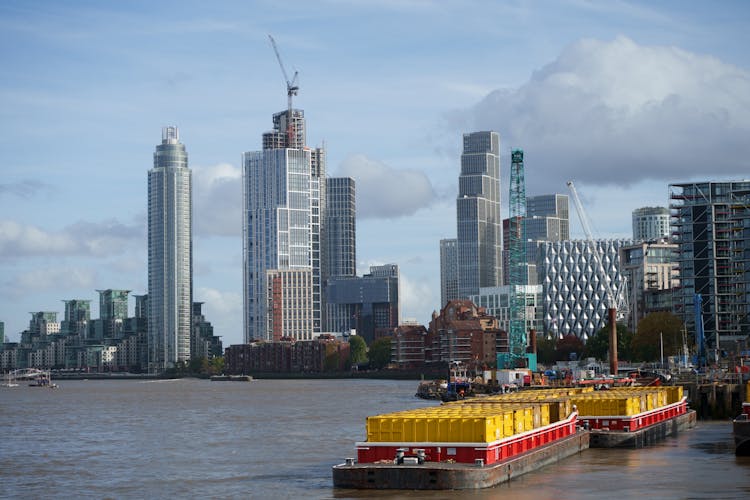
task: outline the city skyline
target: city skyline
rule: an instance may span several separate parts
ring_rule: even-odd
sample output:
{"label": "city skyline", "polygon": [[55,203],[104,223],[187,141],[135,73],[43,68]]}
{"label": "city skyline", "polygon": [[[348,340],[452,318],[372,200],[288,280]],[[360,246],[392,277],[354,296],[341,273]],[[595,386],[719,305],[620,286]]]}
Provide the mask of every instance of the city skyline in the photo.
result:
{"label": "city skyline", "polygon": [[[268,117],[286,106],[285,84],[266,35],[274,34],[287,67],[300,71],[300,91],[294,105],[305,110],[311,125],[308,144],[326,146],[330,176],[352,177],[357,184],[357,272],[362,275],[372,265],[397,262],[401,273],[403,316],[426,324],[430,312],[440,308],[439,242],[455,232],[456,171],[463,133],[481,130],[499,131],[501,165],[509,166],[509,148],[524,148],[528,196],[566,192],[564,180],[575,180],[599,237],[629,237],[634,208],[667,205],[668,183],[745,178],[747,171],[750,89],[747,23],[750,7],[739,1],[718,6],[667,2],[654,7],[647,2],[518,4],[457,6],[426,2],[395,3],[251,5],[221,3],[205,11],[199,6],[165,2],[155,6],[136,3],[93,8],[84,3],[6,2],[0,8],[4,52],[0,55],[6,74],[0,84],[2,138],[0,196],[0,315],[8,340],[16,340],[28,321],[24,311],[61,310],[61,300],[90,295],[91,290],[113,287],[147,293],[146,192],[142,169],[153,149],[153,129],[174,122],[189,139],[195,193],[195,301],[201,301],[226,345],[242,342],[241,225],[241,152],[261,148],[257,138],[268,128]],[[576,217],[571,217],[571,237],[583,237]],[[500,198],[508,199],[506,169]]]}

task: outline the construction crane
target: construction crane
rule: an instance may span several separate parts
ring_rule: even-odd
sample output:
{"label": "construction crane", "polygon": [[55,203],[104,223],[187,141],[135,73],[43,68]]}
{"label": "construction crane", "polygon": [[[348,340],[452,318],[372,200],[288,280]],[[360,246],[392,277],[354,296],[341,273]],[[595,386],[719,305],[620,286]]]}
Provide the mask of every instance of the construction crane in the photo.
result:
{"label": "construction crane", "polygon": [[610,277],[606,273],[594,240],[592,234],[588,219],[585,212],[575,187],[572,181],[568,181],[567,186],[571,192],[576,209],[588,242],[592,245],[592,253],[595,263],[595,270],[604,286],[606,295],[606,301],[608,310],[609,332],[609,338],[610,374],[617,375],[618,366],[617,357],[617,335],[616,324],[618,317],[625,317],[628,312],[628,306],[626,296],[620,289],[617,294],[613,289]]}
{"label": "construction crane", "polygon": [[289,80],[289,78],[282,60],[274,38],[269,34],[269,38],[273,48],[280,67],[286,84],[288,100],[287,125],[287,131],[288,147],[292,147],[295,133],[292,114],[293,105],[293,96],[298,95],[299,86],[297,82],[298,76],[298,71],[295,71],[292,80]]}
{"label": "construction crane", "polygon": [[524,159],[524,154],[521,149],[511,150],[511,159],[509,203],[509,241],[508,248],[509,254],[508,263],[509,303],[510,307],[508,340],[510,364],[514,367],[518,367],[525,363],[527,345],[526,328],[526,290],[524,285],[528,285],[528,275],[526,253],[525,220],[527,214],[526,205]]}

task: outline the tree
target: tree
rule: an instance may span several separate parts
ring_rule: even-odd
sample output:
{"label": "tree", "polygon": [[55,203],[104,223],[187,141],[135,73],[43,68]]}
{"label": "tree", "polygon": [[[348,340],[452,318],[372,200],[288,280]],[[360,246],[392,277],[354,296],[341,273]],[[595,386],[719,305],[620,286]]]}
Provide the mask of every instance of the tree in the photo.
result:
{"label": "tree", "polygon": [[[601,361],[608,359],[609,355],[609,325],[608,325],[596,332],[586,343],[584,351],[584,357],[593,357]],[[631,348],[632,334],[625,324],[618,323],[616,327],[617,333],[618,359],[631,359]]]}
{"label": "tree", "polygon": [[[583,352],[584,345],[581,339],[573,334],[569,334],[557,341],[555,355],[556,360],[565,361],[577,358],[580,358]],[[575,353],[575,357],[571,356]]]}
{"label": "tree", "polygon": [[372,342],[370,346],[368,355],[370,362],[370,366],[374,369],[381,369],[386,367],[391,361],[391,337],[383,337]]}
{"label": "tree", "polygon": [[681,335],[683,324],[680,318],[668,312],[655,312],[647,315],[639,322],[636,334],[633,339],[633,351],[637,359],[643,361],[656,361],[660,359],[662,341],[665,356],[678,354],[681,344]]}
{"label": "tree", "polygon": [[555,356],[555,339],[547,339],[542,336],[539,336],[537,342],[537,359],[539,363],[546,365],[553,365],[556,359]]}
{"label": "tree", "polygon": [[361,363],[367,362],[367,347],[366,343],[362,337],[355,335],[351,335],[349,339],[350,349],[350,356],[351,364],[354,365]]}

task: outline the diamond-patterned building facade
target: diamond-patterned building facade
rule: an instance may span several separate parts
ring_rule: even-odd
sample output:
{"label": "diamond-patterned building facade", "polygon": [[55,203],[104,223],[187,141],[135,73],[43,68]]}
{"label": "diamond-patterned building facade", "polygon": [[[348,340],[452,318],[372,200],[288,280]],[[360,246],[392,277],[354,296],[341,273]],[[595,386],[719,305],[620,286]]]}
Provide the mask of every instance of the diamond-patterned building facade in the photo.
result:
{"label": "diamond-patterned building facade", "polygon": [[[546,242],[542,247],[541,268],[545,332],[555,336],[565,336],[571,333],[585,341],[606,325],[608,304],[606,298],[606,285],[600,276],[609,281],[616,296],[627,295],[626,284],[620,269],[619,248],[629,244],[631,240],[601,240],[592,242],[581,240],[576,241],[566,241]],[[598,252],[604,273],[597,272],[597,263],[594,252]]]}

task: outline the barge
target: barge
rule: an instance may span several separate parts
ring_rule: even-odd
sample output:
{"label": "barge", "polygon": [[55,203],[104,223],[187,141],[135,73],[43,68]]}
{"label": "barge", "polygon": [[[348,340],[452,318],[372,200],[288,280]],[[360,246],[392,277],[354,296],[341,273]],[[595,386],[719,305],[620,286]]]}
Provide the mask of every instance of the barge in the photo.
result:
{"label": "barge", "polygon": [[750,456],[750,401],[750,382],[745,387],[746,394],[745,397],[745,401],[742,405],[742,413],[733,420],[733,431],[735,446],[735,454],[739,456]]}
{"label": "barge", "polygon": [[654,387],[650,388],[626,388],[609,391],[595,391],[591,388],[573,388],[532,390],[447,403],[439,406],[372,416],[367,418],[367,440],[356,444],[357,456],[332,468],[334,487],[364,489],[472,489],[490,487],[535,470],[592,447],[642,447],[695,424],[695,412],[688,411],[682,387]]}

